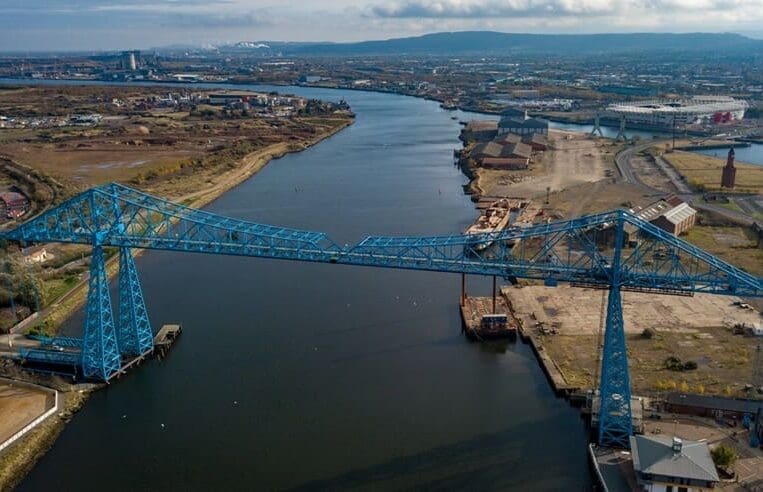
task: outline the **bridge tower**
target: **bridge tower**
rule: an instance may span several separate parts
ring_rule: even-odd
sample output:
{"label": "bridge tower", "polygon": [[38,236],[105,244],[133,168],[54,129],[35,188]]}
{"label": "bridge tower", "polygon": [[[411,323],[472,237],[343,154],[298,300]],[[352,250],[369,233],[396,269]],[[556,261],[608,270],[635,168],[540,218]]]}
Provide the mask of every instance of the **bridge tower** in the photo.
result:
{"label": "bridge tower", "polygon": [[590,133],[591,136],[595,136],[597,135],[603,137],[603,132],[600,125],[600,114],[598,111],[595,115],[594,126],[591,132]]}
{"label": "bridge tower", "polygon": [[598,435],[599,445],[622,448],[629,448],[629,437],[632,433],[631,395],[628,362],[622,308],[621,285],[621,261],[624,236],[624,218],[620,213],[617,219],[613,259],[610,271],[610,288],[608,297],[601,377],[601,388]]}
{"label": "bridge tower", "polygon": [[615,138],[616,141],[627,141],[626,128],[626,119],[625,115],[622,115],[621,117],[619,129],[618,133]]}
{"label": "bridge tower", "polygon": [[124,356],[140,356],[152,350],[153,346],[153,334],[148,317],[138,274],[130,248],[121,247],[119,251],[119,271],[118,290],[119,294],[117,338],[120,353]]}
{"label": "bridge tower", "polygon": [[86,307],[81,360],[83,373],[86,378],[94,378],[106,381],[112,377],[121,367],[121,361],[119,353],[109,290],[109,281],[105,266],[104,253],[97,234],[95,234],[96,243],[93,248],[90,267],[89,287]]}

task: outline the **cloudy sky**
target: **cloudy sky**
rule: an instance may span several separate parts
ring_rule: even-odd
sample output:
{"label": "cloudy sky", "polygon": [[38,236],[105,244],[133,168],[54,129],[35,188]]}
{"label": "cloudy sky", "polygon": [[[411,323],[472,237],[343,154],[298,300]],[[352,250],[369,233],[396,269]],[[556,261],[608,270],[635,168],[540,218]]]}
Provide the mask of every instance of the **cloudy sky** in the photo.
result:
{"label": "cloudy sky", "polygon": [[0,51],[79,50],[144,48],[174,44],[215,44],[245,40],[320,41],[349,41],[417,35],[429,32],[465,30],[488,30],[545,33],[641,32],[738,32],[763,38],[763,0],[391,0],[0,0]]}

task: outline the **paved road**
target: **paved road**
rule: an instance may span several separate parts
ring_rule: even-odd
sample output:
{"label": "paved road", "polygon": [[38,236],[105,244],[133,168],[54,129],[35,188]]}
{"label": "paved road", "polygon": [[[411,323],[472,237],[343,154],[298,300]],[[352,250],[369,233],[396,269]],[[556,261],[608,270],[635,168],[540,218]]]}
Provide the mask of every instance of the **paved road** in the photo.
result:
{"label": "paved road", "polygon": [[[666,174],[678,191],[680,197],[694,208],[714,213],[736,223],[748,226],[755,222],[751,214],[758,211],[757,196],[740,198],[736,201],[745,212],[740,212],[705,202],[701,194],[693,192],[673,168],[659,156],[655,162]],[[623,182],[635,185],[647,192],[657,194],[664,193],[664,191],[652,187],[644,183],[630,165],[630,161],[636,154],[664,141],[653,140],[648,142],[639,143],[623,150],[615,156],[615,163]]]}

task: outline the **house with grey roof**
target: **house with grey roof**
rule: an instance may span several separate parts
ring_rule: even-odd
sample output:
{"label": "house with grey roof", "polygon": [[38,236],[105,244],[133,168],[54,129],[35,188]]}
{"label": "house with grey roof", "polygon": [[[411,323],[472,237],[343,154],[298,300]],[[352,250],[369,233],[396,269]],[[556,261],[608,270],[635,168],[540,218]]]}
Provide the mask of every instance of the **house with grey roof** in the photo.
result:
{"label": "house with grey roof", "polygon": [[706,442],[702,441],[684,441],[676,437],[636,435],[630,437],[631,450],[634,470],[638,485],[644,490],[650,492],[698,492],[713,489],[720,480]]}

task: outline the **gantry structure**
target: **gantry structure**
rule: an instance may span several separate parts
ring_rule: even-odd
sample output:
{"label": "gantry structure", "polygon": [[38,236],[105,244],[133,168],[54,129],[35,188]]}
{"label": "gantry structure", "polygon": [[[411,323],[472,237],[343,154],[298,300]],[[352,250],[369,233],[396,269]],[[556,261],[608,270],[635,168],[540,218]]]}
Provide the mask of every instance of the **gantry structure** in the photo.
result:
{"label": "gantry structure", "polygon": [[[459,234],[423,237],[370,236],[353,245],[340,246],[323,233],[272,226],[227,217],[164,200],[114,182],[88,190],[10,230],[0,233],[0,239],[25,243],[72,243],[92,246],[87,300],[82,338],[55,338],[37,348],[24,350],[21,355],[31,361],[78,365],[85,377],[107,381],[117,374],[125,361],[152,351],[153,335],[132,250],[145,249],[253,257],[308,262],[492,276],[500,276],[512,282],[522,279],[538,280],[551,287],[563,281],[576,286],[608,289],[600,385],[599,442],[604,445],[627,448],[632,426],[630,382],[622,306],[622,291],[637,291],[689,295],[696,292],[747,297],[763,297],[763,280],[731,265],[624,210],[619,210],[520,228],[513,226],[499,232],[476,235]],[[119,260],[117,317],[113,312],[106,266],[107,252],[118,251]]]}

